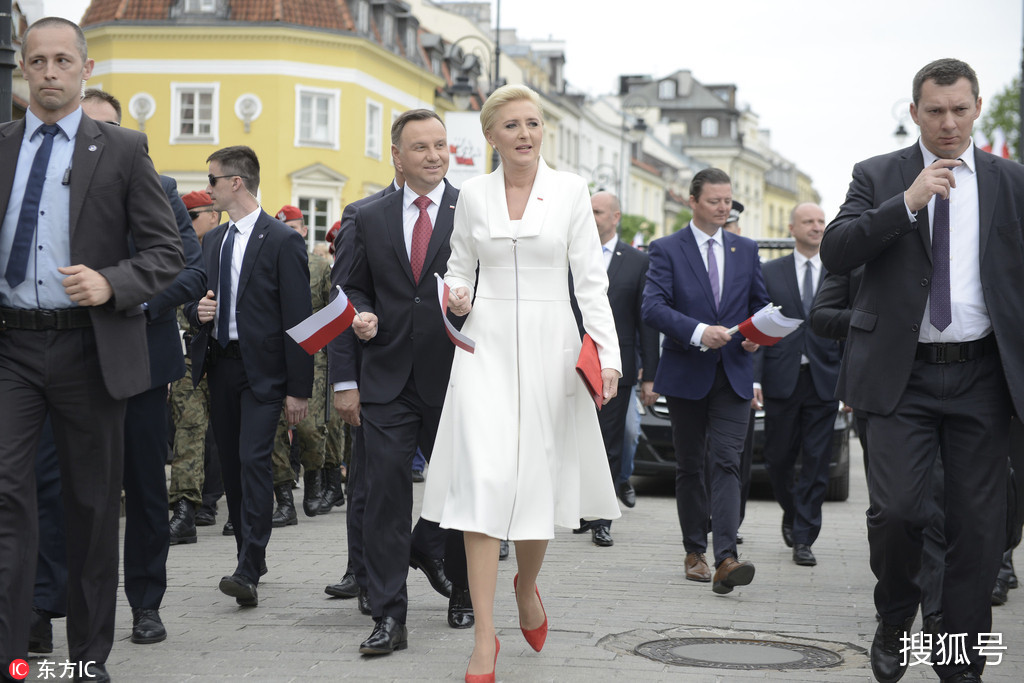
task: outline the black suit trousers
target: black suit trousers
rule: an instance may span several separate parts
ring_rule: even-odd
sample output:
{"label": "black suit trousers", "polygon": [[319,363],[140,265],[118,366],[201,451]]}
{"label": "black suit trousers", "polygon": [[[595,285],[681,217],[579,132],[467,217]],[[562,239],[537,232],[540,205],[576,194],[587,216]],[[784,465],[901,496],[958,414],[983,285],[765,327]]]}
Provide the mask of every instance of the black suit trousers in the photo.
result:
{"label": "black suit trousers", "polygon": [[[775,497],[783,511],[783,523],[793,527],[794,543],[812,545],[819,535],[822,521],[822,508],[827,490],[832,449],[832,436],[838,404],[836,400],[822,400],[815,389],[808,364],[801,366],[794,391],[785,398],[765,398],[765,435],[764,456]],[[802,448],[802,453],[799,474],[795,467]]]}
{"label": "black suit trousers", "polygon": [[366,451],[361,427],[349,426],[352,443],[351,461],[348,467],[347,482],[348,506],[346,523],[347,535],[348,562],[346,572],[350,572],[354,575],[359,586],[365,590],[368,584],[364,555],[363,534],[364,517],[366,505],[366,480],[365,476],[366,460]]}
{"label": "black suit trousers", "polygon": [[[368,582],[367,589],[374,619],[389,616],[405,624],[408,605],[407,581],[411,548],[430,558],[443,559],[447,550],[457,554],[462,547],[461,557],[446,557],[445,569],[454,586],[467,587],[464,550],[459,531],[440,529],[437,523],[419,519],[414,530],[410,530],[413,504],[411,470],[412,460],[418,446],[429,462],[442,407],[428,405],[421,397],[410,374],[405,387],[395,400],[385,404],[364,403],[361,408],[362,434],[365,440],[366,482],[366,504],[363,523],[364,558]],[[447,536],[457,534],[458,541],[449,541]]]}
{"label": "black suit trousers", "polygon": [[118,526],[122,472],[125,402],[108,395],[100,368],[93,329],[84,328],[64,331],[7,330],[0,335],[0,434],[0,530],[0,658],[8,662],[26,655],[39,534],[34,471],[41,431],[48,412],[52,421],[61,478],[67,540],[68,571],[67,624],[70,661],[105,663],[113,641],[118,574]]}
{"label": "black suit trousers", "polygon": [[[738,396],[731,386],[722,366],[718,364],[712,386],[705,398],[694,400],[666,396],[671,421],[673,444],[677,460],[676,475],[677,509],[686,552],[706,553],[709,522],[714,536],[715,564],[719,564],[727,557],[737,557],[736,536],[739,524],[741,500],[740,466],[749,417],[749,400]],[[704,482],[710,478],[710,490]]]}
{"label": "black suit trousers", "polygon": [[[632,408],[635,398],[634,385],[624,385],[620,384],[616,396],[612,399],[598,411],[598,419],[602,434],[613,484],[617,491],[620,484],[624,481],[622,462],[625,440],[624,436],[628,411]],[[592,524],[598,524],[607,527],[611,526],[611,520],[598,520]]]}
{"label": "black suit trousers", "polygon": [[64,525],[64,509],[61,497],[60,471],[51,421],[47,417],[42,430],[36,460],[36,481],[39,529],[39,542],[33,601],[32,606],[63,617],[67,609],[67,580],[66,537]]}
{"label": "black suit trousers", "polygon": [[[1006,510],[1006,479],[1011,403],[998,354],[994,353],[964,363],[932,364],[915,360],[908,384],[893,413],[888,415],[868,414],[868,440],[872,458],[868,472],[873,505],[867,517],[871,567],[877,579],[875,591],[876,608],[886,622],[896,623],[916,613],[921,593],[916,580],[922,561],[922,531],[932,519],[933,463],[938,453],[943,465],[946,553],[942,592],[942,609],[946,633],[965,633],[969,656],[980,671],[979,655],[970,649],[978,645],[978,634],[991,632],[991,593],[1005,546]],[[962,670],[963,666],[935,666],[937,675],[946,678]]]}
{"label": "black suit trousers", "polygon": [[165,469],[168,448],[167,407],[167,387],[162,385],[127,399],[125,427],[125,457],[123,482],[125,493],[124,576],[125,593],[132,608],[159,609],[166,587],[166,563],[169,546],[168,502]]}
{"label": "black suit trousers", "polygon": [[274,499],[273,493],[272,452],[283,399],[261,402],[253,394],[241,359],[221,358],[209,365],[210,417],[221,463],[221,471],[230,520],[233,524],[237,550],[237,566],[234,573],[241,575],[257,584],[271,534]]}

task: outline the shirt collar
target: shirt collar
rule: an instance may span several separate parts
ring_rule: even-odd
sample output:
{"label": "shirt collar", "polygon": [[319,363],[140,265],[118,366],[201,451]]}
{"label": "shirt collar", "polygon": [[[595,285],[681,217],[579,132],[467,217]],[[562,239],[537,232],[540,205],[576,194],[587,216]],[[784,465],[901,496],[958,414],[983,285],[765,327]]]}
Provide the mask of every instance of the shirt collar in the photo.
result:
{"label": "shirt collar", "polygon": [[[970,142],[966,149],[958,158],[963,162],[963,166],[958,167],[972,174],[975,173],[976,166],[975,163],[975,147],[972,137]],[[922,141],[919,138],[919,146],[922,152],[924,164],[926,168],[940,158],[926,148]]]}
{"label": "shirt collar", "polygon": [[816,272],[820,270],[821,266],[820,252],[809,259],[794,249],[793,253],[794,255],[797,271],[805,269],[805,265],[809,260],[812,264]]}
{"label": "shirt collar", "polygon": [[692,220],[689,225],[699,247],[704,248],[707,241],[709,240],[713,240],[724,247],[722,234],[723,230],[720,226],[714,234],[714,235],[709,236],[692,223]]}
{"label": "shirt collar", "polygon": [[242,218],[234,224],[240,235],[247,236],[254,227],[254,225],[263,209],[259,205],[255,210]]}
{"label": "shirt collar", "polygon": [[[430,198],[431,202],[439,207],[445,190],[445,184],[442,180],[435,188],[425,195]],[[403,190],[403,208],[408,209],[419,195],[414,191],[409,188],[407,183]]]}
{"label": "shirt collar", "polygon": [[[81,107],[79,107],[63,118],[57,121],[56,125],[61,128],[68,140],[74,139],[80,124],[83,113]],[[25,134],[27,139],[31,139],[39,127],[45,124],[28,108],[25,114]]]}
{"label": "shirt collar", "polygon": [[614,235],[610,240],[602,244],[602,247],[607,249],[614,254],[616,245],[618,241],[618,236]]}

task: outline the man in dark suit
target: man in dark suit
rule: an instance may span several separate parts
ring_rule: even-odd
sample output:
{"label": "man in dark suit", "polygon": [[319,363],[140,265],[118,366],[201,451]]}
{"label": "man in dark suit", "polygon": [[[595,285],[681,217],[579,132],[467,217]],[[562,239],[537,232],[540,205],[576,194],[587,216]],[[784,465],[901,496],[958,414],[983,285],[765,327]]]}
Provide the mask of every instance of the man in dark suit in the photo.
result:
{"label": "man in dark suit", "polygon": [[[641,364],[646,380],[641,383],[644,405],[652,406],[657,396],[653,390],[658,358],[658,332],[642,323],[641,308],[649,261],[648,256],[618,239],[617,230],[621,216],[619,201],[613,194],[601,191],[591,197],[592,208],[598,230],[609,281],[608,296],[618,334],[622,365],[618,394],[598,412],[609,465],[618,496],[627,507],[635,506],[635,493],[627,477],[623,478],[622,460],[626,417],[635,400],[634,388],[638,380],[638,342]],[[594,520],[588,523],[594,545],[605,547],[614,545],[610,532],[611,520]],[[581,322],[574,300],[574,311]]]}
{"label": "man in dark suit", "polygon": [[444,180],[449,158],[445,127],[436,113],[423,109],[404,112],[392,125],[392,157],[406,180],[402,192],[395,192],[356,209],[351,266],[345,290],[359,313],[352,330],[364,342],[359,383],[360,414],[365,451],[367,497],[363,527],[364,557],[367,570],[369,601],[376,624],[371,636],[361,644],[360,652],[373,656],[406,648],[407,579],[409,564],[423,567],[437,590],[443,558],[447,558],[446,574],[452,582],[448,624],[460,629],[473,625],[461,532],[443,532],[436,523],[419,520],[413,533],[408,532],[412,509],[412,460],[418,445],[429,460],[447,387],[454,348],[445,331],[433,274],[446,271],[457,191]]}
{"label": "man in dark suit", "polygon": [[273,507],[273,482],[271,456],[282,402],[290,425],[304,419],[313,383],[313,359],[284,332],[312,314],[306,244],[298,233],[263,211],[256,198],[260,176],[259,160],[249,147],[235,146],[221,149],[209,156],[209,192],[216,210],[228,212],[229,221],[211,231],[203,240],[204,259],[210,289],[200,301],[187,304],[186,313],[198,331],[191,344],[194,384],[207,372],[210,395],[210,417],[219,455],[226,497],[237,548],[237,566],[232,575],[223,577],[218,587],[242,606],[258,605],[257,583],[266,570],[265,553],[270,536]]}
{"label": "man in dark suit", "polygon": [[[366,502],[365,469],[365,450],[361,429],[358,383],[361,354],[360,344],[352,330],[348,329],[328,344],[328,366],[329,382],[333,388],[333,405],[339,416],[349,425],[352,442],[352,453],[347,475],[348,509],[346,521],[347,566],[340,582],[326,586],[325,592],[333,597],[347,599],[358,598],[358,608],[364,614],[371,615],[367,588],[368,584],[363,547],[363,524]],[[372,195],[350,203],[345,207],[333,245],[335,261],[332,271],[332,286],[345,289],[351,268],[355,217],[357,209],[401,189],[405,182],[400,170],[396,169],[395,177],[392,183]]]}
{"label": "man in dark suit", "polygon": [[856,164],[846,200],[824,235],[820,256],[828,270],[842,274],[864,264],[863,280],[854,300],[837,396],[867,416],[871,462],[868,473],[873,505],[867,521],[872,569],[876,576],[875,603],[881,618],[871,649],[872,670],[879,681],[897,681],[907,669],[903,642],[918,609],[920,590],[914,579],[921,564],[922,529],[928,524],[930,479],[937,453],[944,467],[946,552],[942,604],[945,633],[965,635],[969,664],[932,657],[936,671],[945,681],[979,681],[985,658],[978,653],[979,635],[991,632],[991,593],[1005,545],[1006,483],[1010,415],[1024,410],[1024,300],[1018,294],[1024,263],[1024,239],[1019,218],[1024,208],[1024,167],[975,149],[970,135],[981,106],[977,77],[969,65],[952,58],[930,63],[915,75],[910,113],[922,133],[917,145]]}
{"label": "man in dark suit", "polygon": [[182,249],[171,211],[147,151],[143,134],[97,123],[82,114],[79,103],[82,83],[92,72],[85,39],[77,24],[52,16],[35,22],[23,36],[21,70],[29,84],[30,100],[25,119],[0,125],[0,186],[0,267],[5,275],[0,281],[0,430],[5,435],[0,446],[0,570],[0,658],[7,662],[26,656],[38,535],[33,466],[41,429],[48,412],[52,420],[64,494],[68,548],[68,657],[98,680],[109,680],[104,667],[113,639],[118,570],[117,538],[123,452],[125,399],[148,389],[150,382],[143,303],[170,285],[183,265]]}
{"label": "man in dark suit", "polygon": [[[782,530],[784,543],[793,548],[793,560],[798,566],[815,566],[816,560],[811,548],[821,529],[822,508],[827,488],[832,449],[832,432],[838,404],[834,397],[841,356],[838,341],[816,335],[805,324],[773,346],[760,349],[755,356],[755,397],[765,405],[765,433],[764,456],[776,499],[783,509]],[[795,241],[794,252],[765,264],[763,270],[766,289],[772,302],[780,306],[782,314],[791,318],[808,320],[816,292],[825,274],[818,252],[825,225],[824,211],[814,203],[802,203],[791,211],[789,230]],[[800,472],[796,474],[795,463],[802,450]]]}
{"label": "man in dark suit", "polygon": [[[709,525],[713,531],[716,568],[712,590],[721,594],[753,581],[754,564],[739,560],[736,545],[741,499],[740,463],[753,395],[752,354],[758,345],[731,336],[728,331],[768,303],[755,242],[722,229],[733,207],[730,176],[714,167],[696,173],[690,187],[693,219],[685,229],[651,243],[649,272],[643,300],[643,321],[665,335],[653,390],[667,399],[677,460],[676,491],[678,513],[686,552],[685,571],[688,580],[708,582],[713,579],[705,558]],[[710,505],[705,480],[710,477]]]}

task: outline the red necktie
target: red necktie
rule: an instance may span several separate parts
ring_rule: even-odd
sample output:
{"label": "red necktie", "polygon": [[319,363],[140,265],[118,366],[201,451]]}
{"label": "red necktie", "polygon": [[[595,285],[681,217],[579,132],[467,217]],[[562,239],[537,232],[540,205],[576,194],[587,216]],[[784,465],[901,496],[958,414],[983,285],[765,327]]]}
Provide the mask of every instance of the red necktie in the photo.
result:
{"label": "red necktie", "polygon": [[412,202],[419,208],[419,215],[415,223],[412,238],[410,254],[411,267],[414,280],[418,283],[425,260],[427,249],[432,231],[432,227],[427,209],[432,202],[428,196],[420,196]]}

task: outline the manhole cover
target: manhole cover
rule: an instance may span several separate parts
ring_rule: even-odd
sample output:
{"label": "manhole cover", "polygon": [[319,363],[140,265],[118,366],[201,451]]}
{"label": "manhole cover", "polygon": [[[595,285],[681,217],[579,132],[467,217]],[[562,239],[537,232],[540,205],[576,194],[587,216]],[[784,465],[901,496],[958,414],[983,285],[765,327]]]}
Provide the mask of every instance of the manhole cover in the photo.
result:
{"label": "manhole cover", "polygon": [[646,642],[634,648],[637,654],[659,662],[679,666],[742,670],[778,669],[816,669],[837,666],[843,662],[842,656],[829,650],[814,646],[778,641],[731,638],[674,638]]}

